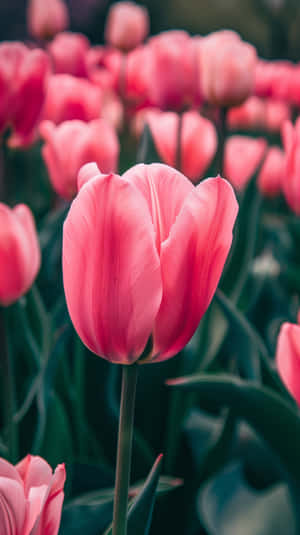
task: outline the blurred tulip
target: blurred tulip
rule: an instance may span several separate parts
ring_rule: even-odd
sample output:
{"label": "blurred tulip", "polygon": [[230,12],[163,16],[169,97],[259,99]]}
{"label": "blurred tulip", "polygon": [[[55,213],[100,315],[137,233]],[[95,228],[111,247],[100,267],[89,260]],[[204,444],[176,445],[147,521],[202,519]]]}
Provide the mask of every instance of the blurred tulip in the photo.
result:
{"label": "blurred tulip", "polygon": [[118,2],[112,5],[108,13],[105,31],[105,38],[108,44],[125,51],[131,50],[143,42],[148,34],[150,25],[148,12],[146,8],[135,3],[123,1],[124,2]]}
{"label": "blurred tulip", "polygon": [[300,325],[285,322],[281,327],[277,341],[276,356],[276,363],[279,374],[284,384],[291,395],[295,398],[296,402],[300,405]]}
{"label": "blurred tulip", "polygon": [[72,199],[75,195],[77,191],[77,177],[79,170],[82,165],[91,161],[95,161],[103,173],[117,172],[119,149],[119,142],[116,134],[114,128],[103,119],[99,119],[88,123],[76,120],[71,121],[67,121],[57,126],[49,121],[45,121],[41,124],[40,131],[43,138],[46,142],[42,150],[43,156],[47,166],[50,179],[54,189],[59,195],[68,200]]}
{"label": "blurred tulip", "polygon": [[270,147],[261,168],[258,178],[258,187],[262,194],[268,197],[274,197],[278,195],[281,191],[282,187],[282,182],[284,178],[285,168],[285,156],[283,151],[278,147]]}
{"label": "blurred tulip", "polygon": [[87,122],[100,117],[102,91],[87,80],[77,78],[67,74],[58,74],[50,77],[45,102],[43,114],[43,119],[50,120],[56,124],[69,120],[78,119]]}
{"label": "blurred tulip", "polygon": [[28,455],[21,462],[14,466],[5,460],[0,458],[0,522],[2,535],[57,535],[59,530],[62,506],[64,497],[65,469],[64,464],[58,465],[54,473],[46,461],[40,457]]}
{"label": "blurred tulip", "polygon": [[199,77],[197,59],[197,53],[198,41],[194,40],[184,31],[173,30],[164,32],[153,37],[149,40],[147,46],[150,55],[148,59],[151,72],[149,79],[149,95],[151,103],[163,110],[173,110],[177,111],[182,110],[189,106],[200,103],[201,97],[199,90]]}
{"label": "blurred tulip", "polygon": [[265,122],[265,102],[261,99],[255,96],[251,96],[244,103],[239,106],[231,108],[228,113],[227,118],[228,125],[231,129],[235,129],[256,130],[264,128]]}
{"label": "blurred tulip", "polygon": [[25,146],[31,143],[35,136],[35,128],[40,117],[45,96],[49,70],[49,61],[47,55],[44,51],[37,49],[31,50],[21,43],[13,42],[9,43],[7,42],[0,44],[0,131],[10,126],[12,127],[12,133],[9,139],[10,146]]}
{"label": "blurred tulip", "polygon": [[224,174],[226,177],[238,191],[242,190],[253,175],[257,169],[263,158],[267,148],[267,141],[263,138],[252,138],[245,136],[232,136],[227,139],[225,146],[224,169]]}
{"label": "blurred tulip", "polygon": [[285,102],[281,100],[270,99],[266,99],[265,106],[266,107],[265,114],[265,125],[266,129],[270,132],[280,132],[282,126],[285,121],[291,119],[291,110],[289,105]]}
{"label": "blurred tulip", "polygon": [[268,61],[259,59],[256,64],[255,73],[255,84],[254,91],[257,96],[266,97],[270,97],[283,100],[290,100],[292,96],[291,91],[292,91],[294,72],[294,65],[288,61]]}
{"label": "blurred tulip", "polygon": [[152,72],[151,68],[152,64],[152,55],[149,46],[145,45],[146,46],[139,46],[127,55],[123,73],[121,73],[120,78],[119,90],[126,103],[126,105],[131,107],[135,111],[140,108],[147,107],[152,104],[149,90],[151,82]]}
{"label": "blurred tulip", "polygon": [[124,115],[124,110],[123,105],[119,97],[114,93],[109,91],[103,93],[101,112],[101,117],[114,127],[118,131],[122,129],[123,125]]}
{"label": "blurred tulip", "polygon": [[[135,362],[162,361],[174,356],[186,345],[195,331],[215,292],[232,240],[232,231],[238,207],[231,185],[220,177],[207,179],[196,187],[183,175],[165,164],[135,165],[121,177],[117,175],[102,175],[95,164],[88,164],[81,169],[78,179],[80,190],[72,204],[64,225],[63,238],[63,270],[65,294],[70,315],[76,330],[84,343],[95,353],[114,363],[130,364]],[[146,347],[148,341],[151,347],[139,361]]]}
{"label": "blurred tulip", "polygon": [[12,209],[0,202],[0,304],[6,306],[11,304],[16,301],[28,291],[37,275],[40,265],[40,251],[37,234],[33,217],[29,208],[25,205],[21,204]]}
{"label": "blurred tulip", "polygon": [[290,121],[285,122],[282,129],[282,136],[286,159],[286,164],[285,175],[282,184],[282,189],[287,203],[296,215],[300,216],[300,118],[298,118],[294,126]]}
{"label": "blurred tulip", "polygon": [[217,136],[215,128],[212,122],[202,116],[196,111],[190,111],[183,114],[181,119],[182,123],[181,129],[181,133],[178,132],[179,124],[179,115],[173,112],[157,113],[150,112],[145,116],[145,120],[149,125],[157,151],[163,162],[173,167],[177,167],[178,149],[178,142],[181,141],[180,154],[180,171],[193,181],[197,182],[203,174],[211,162],[215,154],[217,147]]}
{"label": "blurred tulip", "polygon": [[66,4],[61,0],[52,0],[48,2],[44,0],[29,0],[27,15],[27,19],[29,32],[35,38],[43,40],[50,39],[56,34],[65,30],[69,24],[69,17]]}
{"label": "blurred tulip", "polygon": [[87,64],[87,54],[90,47],[90,43],[86,36],[78,33],[68,32],[64,32],[57,35],[53,41],[48,46],[48,50],[53,66],[54,72],[61,75],[62,73],[69,74],[80,77],[86,77],[88,73]]}
{"label": "blurred tulip", "polygon": [[86,63],[88,71],[88,76],[90,80],[104,90],[119,91],[121,72],[123,68],[123,54],[119,51],[111,47],[96,46],[89,49],[86,56]]}
{"label": "blurred tulip", "polygon": [[200,64],[202,89],[205,99],[212,104],[221,107],[235,106],[240,104],[253,93],[255,78],[255,69],[257,61],[256,49],[250,44],[242,41],[239,35],[233,31],[223,30],[211,34],[202,39],[201,45]]}

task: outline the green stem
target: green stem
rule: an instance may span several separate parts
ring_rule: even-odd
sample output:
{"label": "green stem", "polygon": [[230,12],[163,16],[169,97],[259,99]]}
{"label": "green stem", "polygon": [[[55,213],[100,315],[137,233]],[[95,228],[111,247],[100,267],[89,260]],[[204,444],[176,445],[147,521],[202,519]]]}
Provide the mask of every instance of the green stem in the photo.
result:
{"label": "green stem", "polygon": [[115,487],[114,507],[113,516],[113,526],[112,535],[126,535],[127,531],[127,523],[128,493],[130,480],[131,464],[132,441],[133,437],[136,385],[137,381],[138,365],[124,365],[122,371],[122,386],[118,440],[117,461]]}
{"label": "green stem", "polygon": [[18,431],[17,426],[14,420],[14,415],[16,407],[14,374],[11,346],[9,342],[8,331],[8,325],[7,310],[3,308],[0,311],[0,335],[2,350],[2,356],[1,363],[3,383],[3,397],[2,401],[4,409],[4,426],[7,431],[8,445],[8,452],[10,461],[14,463],[17,461],[18,455]]}
{"label": "green stem", "polygon": [[217,161],[217,172],[223,177],[224,163],[225,144],[227,132],[226,120],[227,118],[227,113],[228,109],[225,107],[221,107],[220,110],[220,115],[218,129],[218,134],[219,138],[218,142]]}

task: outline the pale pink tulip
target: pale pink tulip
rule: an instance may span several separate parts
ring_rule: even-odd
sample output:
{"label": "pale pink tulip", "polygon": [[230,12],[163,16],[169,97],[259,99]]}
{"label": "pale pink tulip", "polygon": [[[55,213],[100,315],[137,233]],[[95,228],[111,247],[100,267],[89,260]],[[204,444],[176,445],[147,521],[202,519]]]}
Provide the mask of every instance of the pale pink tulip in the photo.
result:
{"label": "pale pink tulip", "polygon": [[284,384],[291,395],[295,398],[296,402],[300,405],[300,327],[299,325],[286,322],[281,327],[277,342],[276,355],[276,363],[279,374]]}
{"label": "pale pink tulip", "polygon": [[278,195],[281,191],[282,187],[282,181],[284,180],[285,168],[285,156],[283,151],[279,147],[270,147],[261,168],[258,178],[258,187],[262,194],[268,197],[274,197]]}
{"label": "pale pink tulip", "polygon": [[63,270],[65,294],[70,315],[76,330],[84,343],[95,353],[112,362],[126,364],[138,361],[150,339],[149,353],[143,355],[141,362],[166,360],[179,352],[187,343],[195,331],[215,292],[232,240],[232,230],[237,213],[237,203],[231,186],[220,177],[207,179],[196,187],[181,173],[163,164],[137,165],[129,170],[121,177],[117,175],[102,175],[94,163],[83,167],[79,174],[79,192],[72,204],[64,225],[63,238]]}
{"label": "pale pink tulip", "polygon": [[[202,116],[196,111],[184,112],[181,119],[182,123],[180,135],[178,132],[179,124],[179,115],[173,112],[157,113],[150,112],[145,116],[145,120],[149,125],[157,151],[163,162],[175,168],[179,162],[181,172],[193,181],[197,182],[203,174],[211,162],[215,154],[217,146],[217,136],[215,128],[212,122]],[[180,149],[178,149],[178,142],[180,141]],[[178,150],[180,150],[180,154],[178,156]]]}
{"label": "pale pink tulip", "polygon": [[15,466],[0,458],[0,518],[1,534],[6,535],[57,535],[59,530],[62,506],[64,497],[65,469],[64,464],[58,465],[54,473],[46,461],[40,457],[28,455],[20,463]]}
{"label": "pale pink tulip", "polygon": [[88,73],[87,60],[87,54],[90,47],[90,43],[86,36],[78,33],[68,32],[64,32],[57,35],[53,41],[48,46],[48,50],[53,66],[54,72],[58,74],[68,74],[80,77],[87,77]]}
{"label": "pale pink tulip", "polygon": [[69,17],[67,7],[63,0],[53,0],[49,1],[41,0],[29,0],[27,15],[28,28],[31,35],[36,38],[42,40],[51,38],[58,33],[63,31],[69,26]]}
{"label": "pale pink tulip", "polygon": [[25,205],[21,204],[12,209],[0,202],[0,304],[6,306],[16,301],[28,291],[37,275],[40,265],[40,251],[37,234],[33,217],[29,208]]}
{"label": "pale pink tulip", "polygon": [[267,148],[267,141],[263,138],[252,138],[245,136],[232,136],[227,139],[225,146],[224,169],[224,174],[226,177],[238,191],[242,190],[256,171],[263,158]]}
{"label": "pale pink tulip", "polygon": [[148,34],[150,25],[148,12],[146,8],[133,2],[122,1],[116,3],[111,6],[108,14],[105,32],[105,37],[108,44],[125,51],[131,50],[143,42]]}
{"label": "pale pink tulip", "polygon": [[82,165],[91,161],[95,161],[103,173],[116,172],[118,167],[119,143],[116,133],[113,127],[103,119],[99,119],[86,123],[78,120],[66,121],[57,126],[48,121],[42,122],[40,128],[41,136],[46,142],[42,150],[43,156],[47,166],[50,180],[54,189],[59,195],[68,200],[73,198],[77,191],[77,175]]}
{"label": "pale pink tulip", "polygon": [[43,119],[50,120],[56,124],[69,120],[77,119],[88,122],[92,120],[100,117],[102,93],[100,89],[87,80],[74,77],[67,74],[58,74],[50,77],[45,102],[43,113]]}
{"label": "pale pink tulip", "polygon": [[282,132],[283,143],[286,156],[286,165],[284,177],[282,183],[282,189],[287,203],[292,210],[298,215],[300,215],[300,119],[298,118],[294,126],[289,120],[283,125]]}
{"label": "pale pink tulip", "polygon": [[201,68],[201,80],[203,95],[208,102],[219,107],[226,107],[238,105],[240,104],[253,93],[255,78],[255,69],[257,61],[257,56],[255,48],[251,45],[241,40],[240,36],[235,32],[227,30],[223,30],[210,34],[202,39],[201,46],[200,62]]}

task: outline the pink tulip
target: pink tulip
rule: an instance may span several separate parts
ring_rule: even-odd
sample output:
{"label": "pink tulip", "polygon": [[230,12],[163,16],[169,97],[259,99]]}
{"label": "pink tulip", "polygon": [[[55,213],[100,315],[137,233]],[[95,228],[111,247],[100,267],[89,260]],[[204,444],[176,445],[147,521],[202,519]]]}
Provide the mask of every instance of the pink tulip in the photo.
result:
{"label": "pink tulip", "polygon": [[283,151],[279,147],[270,147],[261,168],[258,178],[258,187],[262,194],[268,197],[274,197],[278,195],[281,191],[282,187],[282,181],[284,180],[285,168],[285,156]]}
{"label": "pink tulip", "polygon": [[267,148],[267,141],[263,138],[252,138],[245,136],[231,136],[227,141],[225,145],[224,170],[224,174],[226,177],[238,191],[242,190],[246,185],[257,169],[263,158]]}
{"label": "pink tulip", "polygon": [[239,106],[231,108],[228,113],[227,117],[228,125],[231,129],[237,129],[254,130],[263,129],[265,125],[265,101],[255,96],[251,96],[243,103]]}
{"label": "pink tulip", "polygon": [[285,175],[282,184],[282,189],[287,203],[296,215],[300,215],[300,119],[298,118],[294,127],[290,121],[288,121],[283,125],[282,132],[283,143],[286,156],[286,162]]}
{"label": "pink tulip", "polygon": [[234,106],[240,104],[253,93],[255,78],[255,69],[257,61],[256,49],[248,43],[242,41],[239,35],[233,31],[225,30],[215,32],[202,39],[200,56],[202,89],[205,99],[210,103],[217,106],[224,107]]}
{"label": "pink tulip", "polygon": [[271,99],[267,99],[265,103],[265,128],[270,132],[280,132],[282,126],[284,122],[291,119],[291,109],[289,105],[285,102],[281,100]]}
{"label": "pink tulip", "polygon": [[50,39],[56,34],[66,29],[69,24],[69,17],[66,4],[61,0],[52,0],[48,2],[44,0],[29,0],[28,11],[27,10],[28,27],[30,34],[37,39]]}
{"label": "pink tulip", "polygon": [[63,238],[63,270],[65,294],[70,315],[76,330],[84,343],[95,353],[114,363],[130,364],[139,360],[150,338],[151,349],[147,355],[143,355],[142,361],[163,361],[175,355],[185,346],[195,331],[215,292],[232,240],[232,230],[237,213],[237,203],[231,186],[220,177],[207,179],[196,187],[181,173],[163,164],[137,165],[129,170],[121,177],[117,175],[102,175],[95,163],[84,166],[80,171],[78,181],[81,188],[71,207],[64,225]]}
{"label": "pink tulip", "polygon": [[124,119],[124,110],[123,105],[121,99],[114,93],[109,91],[103,93],[101,112],[101,117],[107,121],[112,127],[118,131],[122,130]]}
{"label": "pink tulip", "polygon": [[33,217],[29,208],[25,205],[21,204],[12,209],[0,202],[0,304],[6,306],[11,304],[16,301],[28,291],[37,275],[40,265],[40,251],[37,234]]}
{"label": "pink tulip", "polygon": [[124,55],[118,50],[111,47],[96,46],[89,49],[86,56],[86,63],[88,71],[88,76],[90,80],[104,90],[119,91],[120,85],[120,78],[123,67],[123,63]]}
{"label": "pink tulip", "polygon": [[100,117],[100,113],[102,93],[100,89],[88,81],[65,74],[58,74],[50,77],[43,113],[43,119],[50,120],[56,124],[69,120],[78,119],[87,122]]}
{"label": "pink tulip", "polygon": [[255,72],[255,84],[254,91],[257,96],[266,97],[271,97],[277,99],[290,100],[292,96],[292,91],[294,72],[295,67],[290,61],[273,61],[259,60],[256,65]]}
{"label": "pink tulip", "polygon": [[276,355],[276,363],[279,374],[284,384],[291,395],[295,398],[296,402],[300,405],[300,325],[285,322],[281,327],[277,342]]}
{"label": "pink tulip", "polygon": [[[195,111],[189,111],[182,115],[180,158],[180,170],[189,178],[196,183],[203,174],[211,162],[215,154],[217,146],[217,136],[215,128],[212,122],[205,118]],[[179,117],[175,112],[156,113],[150,112],[145,116],[145,121],[149,124],[157,151],[163,162],[176,168],[178,155],[178,140]]]}
{"label": "pink tulip", "polygon": [[149,80],[149,95],[151,103],[164,110],[181,110],[200,101],[199,86],[199,76],[197,60],[198,50],[198,41],[194,40],[184,31],[173,30],[161,33],[151,38],[148,43],[150,55],[148,60],[151,73]]}
{"label": "pink tulip", "polygon": [[105,31],[105,37],[108,44],[125,51],[131,50],[143,42],[149,32],[149,17],[147,9],[133,2],[124,2],[118,2],[112,5],[109,11]]}
{"label": "pink tulip", "polygon": [[71,32],[64,32],[57,35],[53,41],[48,45],[48,49],[55,73],[60,74],[64,73],[80,77],[86,77],[88,73],[86,57],[90,46],[89,40],[84,35]]}
{"label": "pink tulip", "polygon": [[9,139],[9,144],[13,146],[25,146],[31,143],[35,136],[35,128],[40,117],[45,96],[49,70],[49,62],[46,53],[38,49],[31,50],[21,43],[13,42],[0,43],[0,131],[10,126],[12,127],[12,133]]}
{"label": "pink tulip", "polygon": [[58,465],[54,473],[46,461],[40,457],[28,455],[20,463],[15,466],[0,458],[0,518],[1,534],[6,535],[57,535],[59,530],[62,506],[64,497],[65,469],[64,464]]}
{"label": "pink tulip", "polygon": [[127,106],[129,106],[134,110],[146,107],[152,104],[150,92],[150,88],[152,76],[152,55],[150,47],[146,45],[144,46],[139,46],[127,55],[125,63],[123,63],[123,69],[120,74],[119,85],[119,91]]}
{"label": "pink tulip", "polygon": [[68,200],[73,198],[77,191],[77,177],[79,169],[82,165],[91,161],[95,161],[103,173],[117,172],[119,149],[119,142],[116,134],[114,128],[103,119],[99,119],[88,123],[76,120],[64,122],[58,126],[48,121],[43,122],[40,128],[41,134],[46,142],[42,150],[43,156],[47,166],[50,179],[54,189],[59,195]]}

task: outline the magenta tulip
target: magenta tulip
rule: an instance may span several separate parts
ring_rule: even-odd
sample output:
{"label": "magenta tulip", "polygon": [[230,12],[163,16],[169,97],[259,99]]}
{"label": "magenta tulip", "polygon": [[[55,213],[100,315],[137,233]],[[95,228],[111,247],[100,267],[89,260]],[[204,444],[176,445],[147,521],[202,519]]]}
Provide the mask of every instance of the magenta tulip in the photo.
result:
{"label": "magenta tulip", "polygon": [[163,361],[175,355],[186,345],[195,331],[215,292],[232,242],[232,231],[238,208],[234,193],[229,183],[220,177],[207,179],[195,187],[184,175],[163,164],[137,165],[129,170],[121,177],[117,175],[102,175],[95,164],[86,164],[79,173],[80,191],[72,204],[64,225],[63,240],[63,271],[65,294],[70,315],[76,330],[84,343],[95,353],[114,363],[129,364],[136,362]]}
{"label": "magenta tulip", "polygon": [[300,325],[285,322],[281,327],[277,343],[276,356],[276,362],[279,374],[287,389],[295,399],[300,406]]}
{"label": "magenta tulip", "polygon": [[29,455],[15,466],[0,458],[0,523],[2,535],[57,535],[59,530],[62,506],[64,497],[65,469],[64,465],[58,465],[54,473],[46,461],[40,457]]}
{"label": "magenta tulip", "polygon": [[12,209],[0,202],[0,304],[5,306],[9,305],[17,300],[28,291],[37,275],[40,265],[40,251],[37,234],[33,217],[29,208],[25,205],[21,204]]}

